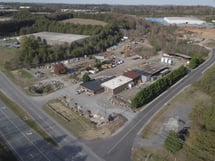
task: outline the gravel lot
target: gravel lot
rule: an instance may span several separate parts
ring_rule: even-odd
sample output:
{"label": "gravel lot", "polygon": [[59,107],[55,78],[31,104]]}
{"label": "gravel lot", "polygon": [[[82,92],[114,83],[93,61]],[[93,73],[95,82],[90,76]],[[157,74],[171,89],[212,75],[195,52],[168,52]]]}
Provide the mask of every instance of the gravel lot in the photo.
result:
{"label": "gravel lot", "polygon": [[163,145],[164,141],[166,138],[170,130],[174,130],[178,131],[182,129],[184,127],[189,127],[190,125],[189,115],[192,110],[192,106],[187,104],[181,103],[177,103],[173,108],[164,114],[164,121],[163,121],[161,126],[151,138],[141,138],[140,136],[136,137],[134,144],[133,143],[134,147],[157,147]]}

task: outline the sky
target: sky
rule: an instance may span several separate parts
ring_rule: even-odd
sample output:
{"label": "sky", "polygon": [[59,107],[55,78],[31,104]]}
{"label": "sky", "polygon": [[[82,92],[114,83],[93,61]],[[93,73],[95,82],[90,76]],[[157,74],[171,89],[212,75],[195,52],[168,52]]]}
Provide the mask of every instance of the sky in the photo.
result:
{"label": "sky", "polygon": [[137,5],[200,5],[211,6],[215,7],[215,0],[0,0],[0,2],[15,2],[32,3],[30,2],[37,3],[62,3],[79,4],[118,4]]}

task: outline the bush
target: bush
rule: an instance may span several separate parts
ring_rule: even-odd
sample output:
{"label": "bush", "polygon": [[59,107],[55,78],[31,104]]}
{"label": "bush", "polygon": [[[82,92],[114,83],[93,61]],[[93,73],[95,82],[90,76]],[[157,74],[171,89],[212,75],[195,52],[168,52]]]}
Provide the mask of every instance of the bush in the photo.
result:
{"label": "bush", "polygon": [[174,153],[180,150],[181,148],[182,150],[182,145],[179,140],[178,134],[174,131],[170,131],[166,139],[165,140],[164,145],[167,150],[173,153]]}
{"label": "bush", "polygon": [[193,69],[199,66],[203,61],[200,57],[193,57],[190,62],[189,66],[192,70]]}
{"label": "bush", "polygon": [[90,81],[92,79],[88,76],[90,75],[84,74],[82,80],[84,83]]}

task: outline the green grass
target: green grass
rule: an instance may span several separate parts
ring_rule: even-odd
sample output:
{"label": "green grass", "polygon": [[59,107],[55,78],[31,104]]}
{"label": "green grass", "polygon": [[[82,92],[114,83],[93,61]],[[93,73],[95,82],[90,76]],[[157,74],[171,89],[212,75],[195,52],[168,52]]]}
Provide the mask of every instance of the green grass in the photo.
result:
{"label": "green grass", "polygon": [[145,160],[150,161],[168,161],[169,159],[167,155],[168,154],[164,154],[167,156],[163,156],[152,151],[144,149],[145,148],[134,148],[132,151],[132,155],[131,160],[134,161],[147,161]]}
{"label": "green grass", "polygon": [[37,124],[27,112],[26,112],[14,102],[12,101],[0,91],[0,101],[1,99],[8,108],[9,108],[22,120],[33,129],[42,137],[47,141],[51,143],[56,146],[57,146],[57,144],[46,131]]}
{"label": "green grass", "polygon": [[45,105],[44,107],[44,111],[52,117],[65,128],[69,131],[76,136],[80,138],[82,138],[84,133],[88,130],[96,127],[88,120],[82,116],[81,116],[77,113],[71,110],[70,114],[72,119],[72,120],[68,122],[68,121],[65,120],[52,110],[47,106],[49,105]]}
{"label": "green grass", "polygon": [[20,76],[26,79],[33,79],[34,78],[32,74],[29,72],[23,69],[21,69],[20,71],[19,69],[20,75]]}
{"label": "green grass", "polygon": [[0,161],[18,161],[10,149],[4,141],[4,140],[0,138]]}

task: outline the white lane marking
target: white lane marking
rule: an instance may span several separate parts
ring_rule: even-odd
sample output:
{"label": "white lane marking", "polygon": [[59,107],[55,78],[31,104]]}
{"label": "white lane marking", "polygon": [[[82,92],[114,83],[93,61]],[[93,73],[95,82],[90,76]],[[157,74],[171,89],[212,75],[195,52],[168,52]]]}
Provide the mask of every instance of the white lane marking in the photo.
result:
{"label": "white lane marking", "polygon": [[25,136],[27,135],[24,135],[22,131],[18,128],[19,127],[15,125],[17,124],[13,124],[15,123],[11,120],[10,119],[5,112],[2,111],[2,113],[13,126],[21,133],[24,138],[26,138],[26,141],[27,140],[42,154],[46,160],[50,161],[52,160],[49,160],[49,159],[36,145],[27,137]]}

